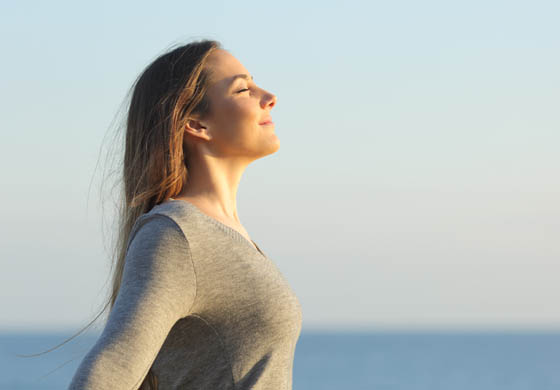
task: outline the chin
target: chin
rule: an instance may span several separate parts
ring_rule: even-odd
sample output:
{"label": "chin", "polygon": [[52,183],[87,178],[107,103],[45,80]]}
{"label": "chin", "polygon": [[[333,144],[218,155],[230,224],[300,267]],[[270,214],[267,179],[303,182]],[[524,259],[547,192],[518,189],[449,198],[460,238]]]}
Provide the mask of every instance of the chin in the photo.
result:
{"label": "chin", "polygon": [[273,153],[277,152],[280,147],[280,143],[278,139],[275,140],[277,141],[267,143],[265,147],[262,148],[260,153],[260,157],[265,157],[265,156],[273,154]]}
{"label": "chin", "polygon": [[280,141],[276,135],[274,135],[275,139],[275,141],[272,145],[273,150],[272,153],[276,152],[280,147]]}

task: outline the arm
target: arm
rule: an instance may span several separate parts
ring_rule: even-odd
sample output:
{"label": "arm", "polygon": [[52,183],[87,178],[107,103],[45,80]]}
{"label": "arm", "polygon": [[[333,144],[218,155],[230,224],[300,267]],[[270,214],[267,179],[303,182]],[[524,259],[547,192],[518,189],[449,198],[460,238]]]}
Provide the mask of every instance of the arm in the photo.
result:
{"label": "arm", "polygon": [[196,279],[188,242],[181,230],[170,218],[162,215],[151,215],[138,220],[131,234],[132,240],[127,250],[121,285],[114,305],[100,338],[83,359],[70,384],[69,390],[136,390],[143,381],[173,325],[189,313],[196,295]]}

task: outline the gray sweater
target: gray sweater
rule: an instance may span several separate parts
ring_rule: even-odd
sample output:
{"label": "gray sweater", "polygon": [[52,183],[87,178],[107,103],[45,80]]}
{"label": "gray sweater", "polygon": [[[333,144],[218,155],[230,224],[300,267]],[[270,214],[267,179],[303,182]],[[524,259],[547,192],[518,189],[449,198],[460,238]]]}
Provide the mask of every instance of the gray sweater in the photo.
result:
{"label": "gray sweater", "polygon": [[70,384],[69,390],[137,390],[151,367],[158,379],[160,390],[288,390],[292,389],[292,376],[294,353],[301,329],[302,313],[300,304],[294,292],[273,261],[236,230],[205,214],[192,203],[177,198],[159,204],[138,218],[131,232],[120,290],[101,336],[83,359]]}

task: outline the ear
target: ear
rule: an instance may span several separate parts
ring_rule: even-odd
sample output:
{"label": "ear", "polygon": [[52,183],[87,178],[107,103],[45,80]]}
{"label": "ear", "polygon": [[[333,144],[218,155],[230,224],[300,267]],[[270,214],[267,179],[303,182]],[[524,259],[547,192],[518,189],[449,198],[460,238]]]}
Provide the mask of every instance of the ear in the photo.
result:
{"label": "ear", "polygon": [[211,139],[206,123],[194,118],[191,118],[186,121],[184,128],[184,131],[189,134],[195,137],[200,138],[207,140]]}

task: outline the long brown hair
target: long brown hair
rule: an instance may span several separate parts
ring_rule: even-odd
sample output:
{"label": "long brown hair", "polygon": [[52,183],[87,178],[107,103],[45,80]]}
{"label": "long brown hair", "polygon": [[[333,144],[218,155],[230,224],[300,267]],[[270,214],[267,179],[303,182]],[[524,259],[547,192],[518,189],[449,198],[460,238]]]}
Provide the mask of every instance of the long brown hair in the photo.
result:
{"label": "long brown hair", "polygon": [[[112,288],[100,313],[85,327],[69,339],[71,339],[91,325],[108,308],[112,310],[120,288],[128,242],[131,230],[138,217],[152,209],[156,205],[179,194],[187,182],[186,148],[184,126],[187,120],[195,116],[203,118],[210,113],[211,107],[206,93],[211,81],[211,69],[205,65],[208,57],[215,49],[221,49],[221,45],[218,41],[205,39],[172,48],[152,61],[133,83],[127,96],[132,92],[126,115],[124,146],[124,157],[119,162],[118,179],[115,183],[120,187],[117,193],[119,198],[116,203],[116,239],[112,242],[111,263]],[[157,378],[151,368],[138,390],[157,390],[158,386]]]}
{"label": "long brown hair", "polygon": [[[221,47],[218,41],[203,40],[182,46],[160,56],[148,66],[135,82],[127,118],[124,157],[122,175],[123,180],[121,208],[116,259],[112,282],[112,291],[110,306],[112,310],[120,287],[129,234],[138,217],[160,203],[180,193],[187,181],[187,170],[184,145],[184,126],[188,118],[194,114],[204,117],[209,114],[210,106],[206,93],[211,77],[209,68],[205,67],[206,60],[212,51]],[[140,390],[157,389],[157,379],[150,368]]]}

